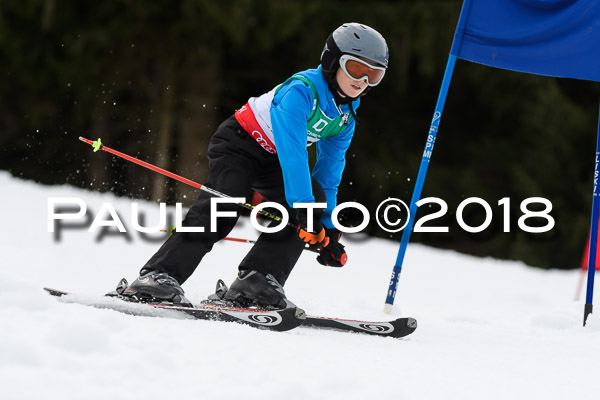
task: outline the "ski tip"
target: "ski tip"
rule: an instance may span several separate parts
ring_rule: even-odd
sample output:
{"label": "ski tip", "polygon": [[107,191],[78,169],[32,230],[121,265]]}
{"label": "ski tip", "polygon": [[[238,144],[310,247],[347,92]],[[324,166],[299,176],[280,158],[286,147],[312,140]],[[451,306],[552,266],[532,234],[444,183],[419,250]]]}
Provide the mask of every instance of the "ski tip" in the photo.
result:
{"label": "ski tip", "polygon": [[45,287],[42,289],[50,294],[50,295],[60,297],[69,293],[62,291],[50,288]]}

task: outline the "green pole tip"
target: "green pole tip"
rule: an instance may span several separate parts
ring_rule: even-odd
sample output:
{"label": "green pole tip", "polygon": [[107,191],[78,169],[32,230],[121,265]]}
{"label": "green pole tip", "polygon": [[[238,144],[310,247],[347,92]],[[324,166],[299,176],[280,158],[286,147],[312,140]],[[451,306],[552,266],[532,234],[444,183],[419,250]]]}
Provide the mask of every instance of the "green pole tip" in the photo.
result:
{"label": "green pole tip", "polygon": [[93,143],[92,147],[93,145],[94,152],[96,152],[101,149],[102,145],[101,140],[99,137],[98,140],[94,142]]}
{"label": "green pole tip", "polygon": [[176,228],[175,225],[171,225],[169,229],[168,228],[167,233],[169,238],[173,233],[173,232],[175,229]]}

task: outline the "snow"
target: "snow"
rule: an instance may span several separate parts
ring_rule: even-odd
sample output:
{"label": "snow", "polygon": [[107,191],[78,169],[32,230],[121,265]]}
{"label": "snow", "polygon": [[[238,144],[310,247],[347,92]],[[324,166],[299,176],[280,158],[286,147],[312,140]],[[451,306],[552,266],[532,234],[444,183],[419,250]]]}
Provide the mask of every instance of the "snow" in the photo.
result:
{"label": "snow", "polygon": [[[403,340],[312,329],[298,329],[283,333],[264,331],[236,324],[180,319],[137,317],[60,301],[41,291],[44,286],[96,296],[114,288],[122,276],[134,280],[141,265],[157,250],[159,243],[145,242],[132,229],[129,242],[121,236],[98,237],[84,229],[63,231],[60,243],[47,230],[49,197],[81,197],[95,216],[105,202],[113,204],[129,230],[131,226],[131,200],[63,186],[42,186],[0,173],[0,185],[3,189],[0,240],[4,260],[0,269],[0,383],[3,399],[86,399],[133,398],[154,399],[177,398],[212,399],[354,399],[377,398],[404,399],[591,399],[600,396],[600,315],[590,315],[587,328],[582,327],[583,302],[573,300],[580,271],[542,271],[520,263],[473,257],[413,244],[409,245],[393,314],[414,317],[420,322],[417,331]],[[348,264],[342,269],[325,268],[316,262],[313,254],[304,254],[286,285],[287,296],[311,314],[377,320],[391,318],[381,311],[398,243],[374,239],[364,242],[347,242]],[[249,244],[220,242],[183,286],[190,300],[197,302],[213,291],[218,277],[230,283]],[[147,213],[147,226],[158,222],[158,204],[139,202],[140,209]],[[245,219],[230,236],[255,238],[257,234]]]}

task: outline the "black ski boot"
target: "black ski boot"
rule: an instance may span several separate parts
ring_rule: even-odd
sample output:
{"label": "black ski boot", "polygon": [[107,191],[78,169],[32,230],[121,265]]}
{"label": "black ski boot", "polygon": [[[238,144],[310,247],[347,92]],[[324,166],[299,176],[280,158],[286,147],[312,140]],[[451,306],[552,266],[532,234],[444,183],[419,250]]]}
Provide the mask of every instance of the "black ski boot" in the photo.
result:
{"label": "black ski boot", "polygon": [[177,280],[166,273],[162,273],[150,270],[142,270],[139,277],[128,286],[127,281],[123,279],[120,283],[115,292],[108,294],[111,295],[116,294],[132,301],[147,303],[152,302],[167,302],[176,305],[188,307],[192,307],[192,303],[185,297],[184,292]]}
{"label": "black ski boot", "polygon": [[[266,275],[254,270],[243,270],[239,272],[238,276],[231,286],[225,293],[221,293],[222,298],[227,301],[230,301],[243,307],[256,307],[264,309],[280,309],[297,307],[293,303],[286,298],[283,288],[271,274]],[[219,287],[216,294],[219,295]]]}

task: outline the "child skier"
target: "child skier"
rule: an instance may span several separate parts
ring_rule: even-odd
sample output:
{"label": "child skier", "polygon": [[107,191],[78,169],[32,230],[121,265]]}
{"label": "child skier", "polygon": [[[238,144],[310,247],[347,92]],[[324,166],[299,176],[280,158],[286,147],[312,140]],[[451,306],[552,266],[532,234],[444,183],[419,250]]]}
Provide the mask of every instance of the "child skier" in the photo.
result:
{"label": "child skier", "polygon": [[[341,267],[347,258],[344,247],[339,241],[341,234],[332,224],[331,214],[337,203],[337,190],[345,164],[345,155],[355,131],[355,111],[363,94],[381,82],[388,64],[389,53],[385,39],[374,29],[358,23],[347,23],[336,29],[327,39],[318,68],[299,72],[267,93],[251,99],[232,116],[220,125],[211,139],[207,154],[210,170],[205,186],[233,197],[246,197],[253,189],[269,201],[279,203],[287,209],[290,219],[298,228],[287,227],[276,233],[263,233],[240,264],[238,276],[224,295],[225,299],[240,305],[267,308],[282,308],[295,306],[286,297],[282,288],[307,243],[319,249],[318,261],[325,265]],[[205,232],[174,232],[142,269],[138,278],[129,287],[119,289],[120,294],[141,301],[166,301],[191,307],[181,286],[192,274],[206,253],[233,229],[238,218],[220,218],[214,233],[210,231],[210,195],[201,191],[197,202],[191,207],[182,223],[183,227],[205,227]],[[293,208],[294,203],[326,203],[326,207],[309,212],[306,208]],[[316,162],[311,174],[308,158],[307,146],[316,146]],[[236,210],[239,206],[221,203],[218,210]],[[307,229],[312,221],[312,230]]]}

